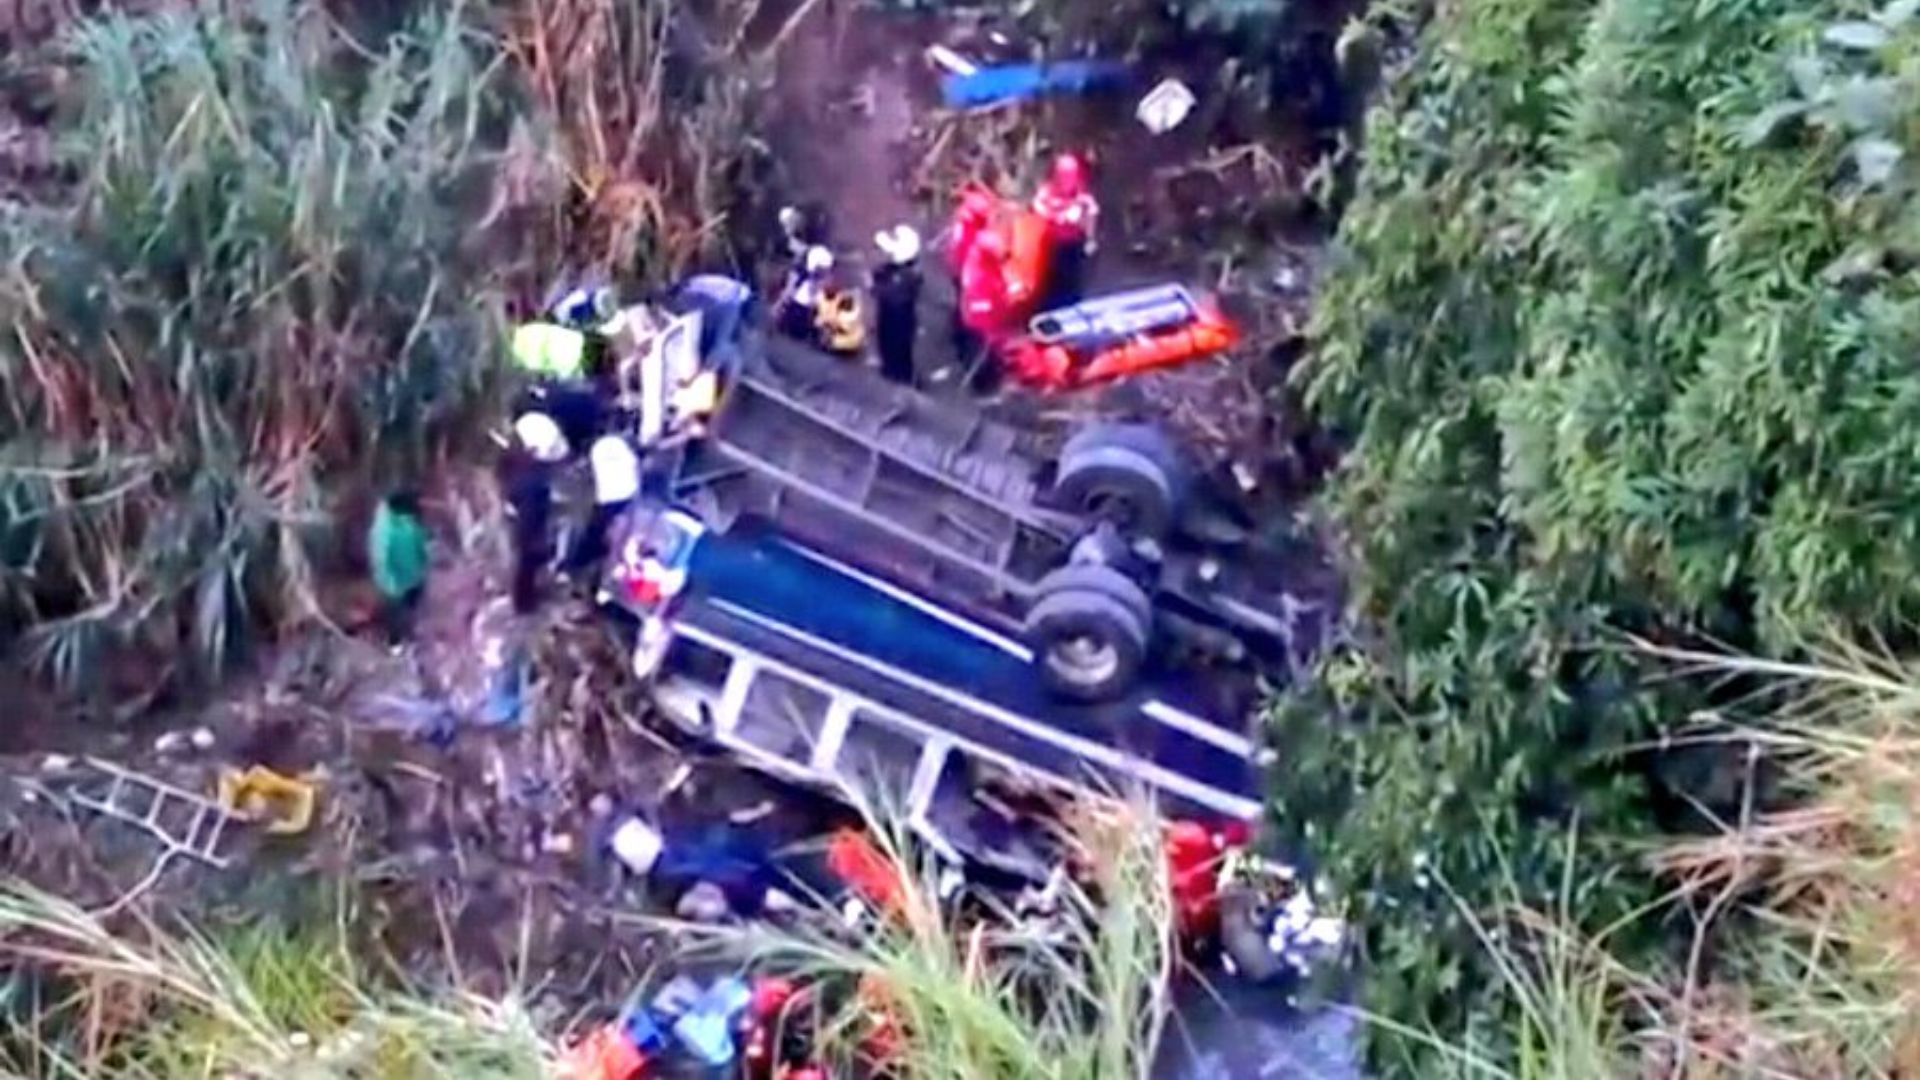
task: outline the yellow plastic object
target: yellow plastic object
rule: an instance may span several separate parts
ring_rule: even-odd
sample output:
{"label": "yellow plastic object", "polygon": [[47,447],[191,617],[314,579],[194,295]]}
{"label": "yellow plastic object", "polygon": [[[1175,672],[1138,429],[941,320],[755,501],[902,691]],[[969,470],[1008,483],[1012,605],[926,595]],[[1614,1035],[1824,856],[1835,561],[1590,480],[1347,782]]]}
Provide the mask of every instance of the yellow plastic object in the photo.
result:
{"label": "yellow plastic object", "polygon": [[720,380],[717,372],[707,371],[699,374],[674,392],[673,411],[680,417],[700,419],[709,415],[717,408],[720,395]]}
{"label": "yellow plastic object", "polygon": [[816,325],[820,331],[824,345],[829,351],[845,354],[857,353],[864,347],[866,338],[864,310],[859,293],[855,290],[828,290],[823,294],[816,309]]}
{"label": "yellow plastic object", "polygon": [[219,801],[221,806],[240,820],[252,823],[263,823],[265,831],[272,834],[297,834],[305,831],[311,824],[317,800],[317,786],[311,779],[288,777],[263,766],[255,765],[244,771],[224,770],[219,781]]}

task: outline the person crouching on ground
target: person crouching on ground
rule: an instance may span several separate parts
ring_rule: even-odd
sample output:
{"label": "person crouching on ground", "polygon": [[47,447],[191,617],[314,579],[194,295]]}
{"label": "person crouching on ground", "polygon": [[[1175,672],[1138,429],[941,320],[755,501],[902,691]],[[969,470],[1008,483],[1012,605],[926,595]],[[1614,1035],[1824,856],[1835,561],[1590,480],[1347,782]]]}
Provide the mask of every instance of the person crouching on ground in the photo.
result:
{"label": "person crouching on ground", "polygon": [[809,248],[795,266],[783,288],[780,302],[777,307],[776,327],[784,336],[812,345],[818,346],[817,311],[830,274],[834,266],[834,257],[827,248],[817,245]]}
{"label": "person crouching on ground", "polygon": [[414,617],[424,593],[429,563],[428,535],[421,518],[418,496],[412,491],[400,490],[383,499],[376,510],[368,534],[368,554],[372,578],[382,600],[382,620],[389,645],[399,647],[410,638]]}
{"label": "person crouching on ground", "polygon": [[910,386],[915,382],[914,348],[918,330],[918,307],[922,284],[918,260],[921,248],[920,235],[910,226],[903,224],[876,234],[875,243],[887,258],[872,274],[872,289],[876,310],[876,334],[882,374],[891,381]]}

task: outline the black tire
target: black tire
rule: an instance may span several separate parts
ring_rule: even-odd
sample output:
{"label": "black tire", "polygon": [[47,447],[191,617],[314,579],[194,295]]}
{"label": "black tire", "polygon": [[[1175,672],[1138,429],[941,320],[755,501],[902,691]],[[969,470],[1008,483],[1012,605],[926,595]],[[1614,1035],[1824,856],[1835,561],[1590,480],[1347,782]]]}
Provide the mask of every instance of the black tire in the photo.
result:
{"label": "black tire", "polygon": [[1186,479],[1179,452],[1161,430],[1149,425],[1094,425],[1075,434],[1064,446],[1052,496],[1065,509],[1113,522],[1127,535],[1157,540],[1165,536],[1177,520],[1185,497]]}
{"label": "black tire", "polygon": [[1042,597],[1068,591],[1084,591],[1109,596],[1125,604],[1143,627],[1151,628],[1153,621],[1152,601],[1146,592],[1128,576],[1111,566],[1095,563],[1062,565],[1043,576],[1037,586],[1037,596]]}
{"label": "black tire", "polygon": [[1042,596],[1026,614],[1026,636],[1035,650],[1035,662],[1048,689],[1061,697],[1083,702],[1102,702],[1119,696],[1132,686],[1147,652],[1148,628],[1127,601],[1105,593],[1075,587]]}

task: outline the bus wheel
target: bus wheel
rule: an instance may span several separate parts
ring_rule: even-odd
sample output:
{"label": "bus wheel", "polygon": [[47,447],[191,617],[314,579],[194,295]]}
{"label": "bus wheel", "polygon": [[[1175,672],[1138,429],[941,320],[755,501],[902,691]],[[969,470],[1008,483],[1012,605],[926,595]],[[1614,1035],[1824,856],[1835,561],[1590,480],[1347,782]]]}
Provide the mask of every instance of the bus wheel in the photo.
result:
{"label": "bus wheel", "polygon": [[1098,702],[1118,697],[1131,687],[1145,658],[1150,622],[1141,614],[1149,609],[1146,598],[1132,581],[1110,567],[1078,566],[1057,571],[1041,582],[1041,595],[1026,614],[1026,636],[1034,648],[1043,679],[1050,690],[1073,701]]}

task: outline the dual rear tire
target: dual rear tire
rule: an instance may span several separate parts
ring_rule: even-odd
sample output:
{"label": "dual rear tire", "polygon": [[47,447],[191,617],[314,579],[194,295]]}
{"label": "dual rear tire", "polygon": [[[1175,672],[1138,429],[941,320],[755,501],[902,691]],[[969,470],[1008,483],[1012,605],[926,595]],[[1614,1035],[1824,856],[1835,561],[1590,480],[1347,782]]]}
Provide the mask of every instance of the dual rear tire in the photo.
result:
{"label": "dual rear tire", "polygon": [[1151,601],[1137,583],[1118,570],[1106,565],[1088,564],[1057,568],[1040,581],[1038,598],[1026,615],[1025,630],[1047,689],[1067,699],[1092,703],[1119,697],[1134,682],[1146,657],[1151,628]]}
{"label": "dual rear tire", "polygon": [[[1114,566],[1100,561],[1061,566],[1040,579],[1024,627],[1046,687],[1058,696],[1089,704],[1118,698],[1132,686],[1146,658],[1153,621],[1153,601],[1138,583]],[[1052,490],[1053,503],[1097,525],[1110,525],[1124,540],[1159,542],[1175,527],[1185,495],[1186,475],[1179,452],[1162,431],[1148,424],[1098,424],[1080,431],[1065,443]]]}

